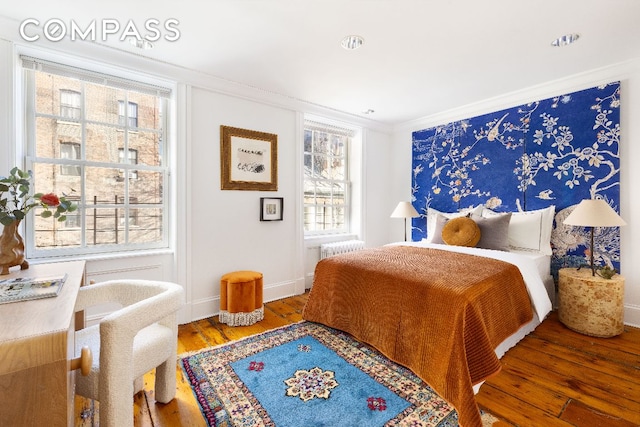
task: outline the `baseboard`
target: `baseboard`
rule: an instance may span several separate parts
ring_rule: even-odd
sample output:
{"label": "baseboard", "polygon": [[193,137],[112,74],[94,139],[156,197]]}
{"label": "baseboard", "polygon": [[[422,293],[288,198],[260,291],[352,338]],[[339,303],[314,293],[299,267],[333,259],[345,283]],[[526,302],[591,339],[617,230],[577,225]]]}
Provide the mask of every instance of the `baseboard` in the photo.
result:
{"label": "baseboard", "polygon": [[625,325],[627,325],[635,327],[640,328],[640,306],[634,305],[625,305],[624,310],[624,321]]}
{"label": "baseboard", "polygon": [[304,287],[305,285],[305,289],[311,289],[311,288],[313,284],[314,277],[314,273],[307,273],[304,280],[305,282]]}

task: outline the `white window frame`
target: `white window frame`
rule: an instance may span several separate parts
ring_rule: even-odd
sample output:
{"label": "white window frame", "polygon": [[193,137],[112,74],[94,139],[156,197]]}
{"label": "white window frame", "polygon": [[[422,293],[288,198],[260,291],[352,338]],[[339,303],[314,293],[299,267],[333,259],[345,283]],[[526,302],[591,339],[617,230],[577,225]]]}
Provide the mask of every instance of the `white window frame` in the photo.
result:
{"label": "white window frame", "polygon": [[[67,119],[75,121],[80,119],[81,111],[81,93],[75,90],[61,89],[60,92],[60,117],[63,119]],[[74,101],[72,102],[65,102],[67,101]],[[66,101],[62,101],[65,99],[66,97]]]}
{"label": "white window frame", "polygon": [[138,127],[138,104],[130,101],[126,103],[124,100],[119,100],[118,103],[119,125],[124,126],[126,121],[130,128],[134,129]]}
{"label": "white window frame", "polygon": [[[134,173],[140,170],[147,170],[161,173],[164,183],[162,193],[162,237],[158,242],[101,245],[86,245],[86,231],[84,231],[84,209],[91,208],[89,199],[77,202],[83,228],[80,246],[71,248],[55,248],[39,249],[35,247],[34,236],[34,221],[26,221],[26,236],[25,241],[28,258],[42,258],[117,253],[124,251],[155,251],[159,249],[168,249],[171,241],[169,234],[170,228],[169,219],[174,209],[170,199],[170,186],[174,182],[170,177],[170,146],[171,130],[173,114],[168,110],[173,107],[172,97],[175,90],[172,85],[149,76],[133,75],[125,70],[108,67],[110,71],[115,70],[116,74],[103,74],[100,70],[85,68],[77,68],[83,62],[71,57],[72,66],[27,56],[21,56],[24,71],[20,80],[24,88],[24,104],[25,144],[22,150],[24,154],[26,168],[32,170],[34,163],[67,164],[69,160],[61,159],[36,157],[35,128],[35,110],[33,94],[35,89],[35,78],[29,76],[27,72],[30,68],[35,70],[49,72],[69,77],[86,78],[88,82],[105,84],[110,86],[159,95],[162,99],[163,118],[161,151],[160,155],[163,160],[162,166],[132,165],[117,163],[87,162],[86,153],[82,152],[82,160],[74,161],[79,167],[86,166],[121,168]],[[142,204],[134,207],[124,206],[126,218],[130,216],[129,211],[146,207],[153,208],[157,205],[146,206]],[[126,120],[124,127],[129,130],[130,121]],[[104,204],[99,208],[110,208],[115,206]],[[85,117],[77,121],[84,126]],[[34,210],[29,215],[33,220]],[[125,189],[126,199],[129,192]],[[62,112],[53,112],[55,116]],[[127,141],[124,148],[128,149]]]}
{"label": "white window frame", "polygon": [[[347,147],[344,148],[344,152],[343,159],[345,167],[345,175],[343,180],[336,181],[329,179],[325,180],[314,178],[313,181],[326,181],[326,185],[330,185],[334,182],[339,182],[344,183],[345,187],[344,220],[344,226],[341,228],[333,228],[325,230],[304,230],[304,234],[305,238],[310,238],[335,235],[349,235],[353,234],[352,226],[353,204],[351,186],[352,166],[351,153],[355,137],[360,134],[360,129],[341,123],[336,123],[329,119],[325,119],[314,116],[305,116],[303,127],[303,138],[308,130],[316,130],[348,137]],[[305,198],[304,189],[307,178],[305,162],[304,158],[309,152],[305,150],[303,145],[303,171],[302,175],[303,185],[302,203],[303,219],[303,229],[304,227],[304,217],[307,208],[313,205],[304,202]],[[304,139],[302,142],[304,146]]]}
{"label": "white window frame", "polygon": [[[81,160],[81,144],[76,142],[62,141],[60,143],[60,158],[64,159]],[[76,165],[68,166],[70,165],[62,165],[60,168],[60,172],[62,175],[77,176],[81,176],[80,166]],[[74,156],[69,156],[70,152],[72,152]],[[65,150],[70,147],[69,151]]]}
{"label": "white window frame", "polygon": [[[137,149],[133,149],[129,148],[125,158],[125,152],[124,148],[118,148],[118,152],[120,163],[123,163],[131,165],[138,165],[138,156],[139,154]],[[128,175],[128,179],[137,179],[138,175],[137,170],[130,169]],[[124,178],[125,171],[121,169],[121,174],[122,172]],[[134,154],[134,156],[131,155]]]}

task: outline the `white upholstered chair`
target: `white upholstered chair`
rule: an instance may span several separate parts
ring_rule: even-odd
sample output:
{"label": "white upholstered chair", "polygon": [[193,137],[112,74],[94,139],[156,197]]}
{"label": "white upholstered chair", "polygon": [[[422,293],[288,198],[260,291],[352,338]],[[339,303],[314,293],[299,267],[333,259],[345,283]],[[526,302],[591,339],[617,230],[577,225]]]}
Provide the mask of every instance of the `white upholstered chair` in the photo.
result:
{"label": "white upholstered chair", "polygon": [[93,356],[91,371],[88,376],[76,375],[76,394],[99,401],[99,419],[101,427],[116,427],[133,426],[133,395],[143,389],[143,375],[156,367],[155,386],[155,400],[166,404],[175,397],[176,388],[177,338],[177,313],[183,302],[183,288],[175,283],[140,280],[113,280],[82,287],[77,298],[76,311],[84,310],[92,306],[114,301],[122,307],[104,317],[99,324],[76,331],[76,355],[80,355],[81,347],[89,346]]}

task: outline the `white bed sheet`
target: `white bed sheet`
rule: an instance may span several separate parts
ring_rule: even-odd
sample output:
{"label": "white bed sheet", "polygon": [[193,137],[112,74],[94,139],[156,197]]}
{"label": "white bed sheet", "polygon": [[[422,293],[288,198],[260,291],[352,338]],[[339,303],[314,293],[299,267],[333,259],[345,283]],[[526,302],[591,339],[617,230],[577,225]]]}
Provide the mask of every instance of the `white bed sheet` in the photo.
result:
{"label": "white bed sheet", "polygon": [[520,251],[513,250],[509,253],[513,253],[532,259],[535,264],[541,278],[545,278],[550,276],[550,266],[551,256],[536,252]]}
{"label": "white bed sheet", "polygon": [[526,251],[513,251],[512,249],[511,253],[515,253],[532,259],[535,263],[548,295],[553,308],[556,306],[556,294],[555,283],[552,275],[551,274],[551,256],[539,253]]}

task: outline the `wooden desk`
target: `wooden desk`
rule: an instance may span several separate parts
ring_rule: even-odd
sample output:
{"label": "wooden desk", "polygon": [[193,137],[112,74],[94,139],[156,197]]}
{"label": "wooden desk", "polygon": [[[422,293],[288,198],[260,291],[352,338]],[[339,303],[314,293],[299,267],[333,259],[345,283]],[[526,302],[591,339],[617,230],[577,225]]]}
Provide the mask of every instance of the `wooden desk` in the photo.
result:
{"label": "wooden desk", "polygon": [[85,261],[32,265],[26,270],[18,270],[0,278],[51,276],[67,274],[67,279],[58,297],[0,304],[0,426],[74,426],[74,372],[70,370],[70,362],[74,355],[74,339],[75,321],[74,308],[79,288],[83,284],[85,272]]}

